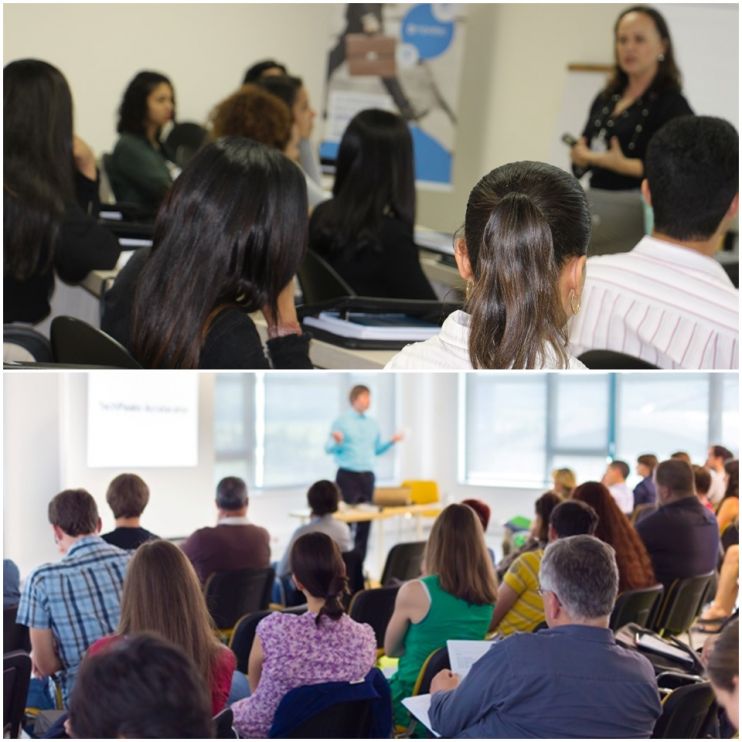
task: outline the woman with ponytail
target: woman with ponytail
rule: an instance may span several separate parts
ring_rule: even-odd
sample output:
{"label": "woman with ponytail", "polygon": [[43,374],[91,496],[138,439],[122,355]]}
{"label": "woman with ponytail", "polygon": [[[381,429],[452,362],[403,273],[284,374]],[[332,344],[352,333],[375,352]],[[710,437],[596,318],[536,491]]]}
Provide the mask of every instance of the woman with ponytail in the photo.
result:
{"label": "woman with ponytail", "polygon": [[424,342],[408,345],[386,367],[398,369],[498,369],[585,368],[567,352],[567,320],[579,312],[591,222],[586,196],[577,179],[565,171],[544,163],[524,161],[501,166],[483,177],[472,190],[467,205],[463,237],[455,241],[455,256],[459,273],[467,283],[467,297],[464,309],[448,315],[439,334]]}
{"label": "woman with ponytail", "polygon": [[357,680],[364,678],[376,662],[376,641],[373,629],[369,625],[356,623],[345,614],[341,600],[348,587],[345,565],[337,545],[324,533],[316,532],[303,535],[295,541],[291,550],[290,559],[294,582],[307,599],[307,612],[301,615],[275,612],[258,623],[248,663],[248,678],[253,695],[232,705],[235,727],[242,737],[265,738],[271,726],[276,708],[284,695],[294,688],[328,682]]}

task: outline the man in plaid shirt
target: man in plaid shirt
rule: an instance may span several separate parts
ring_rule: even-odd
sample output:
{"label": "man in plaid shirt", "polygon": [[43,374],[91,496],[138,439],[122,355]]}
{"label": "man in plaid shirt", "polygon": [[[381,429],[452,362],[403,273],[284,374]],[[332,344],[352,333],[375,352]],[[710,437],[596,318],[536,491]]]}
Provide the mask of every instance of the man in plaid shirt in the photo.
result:
{"label": "man in plaid shirt", "polygon": [[61,685],[63,702],[67,706],[77,670],[85,652],[92,643],[115,630],[119,622],[121,594],[129,553],[105,542],[98,535],[101,525],[95,500],[86,490],[65,490],[54,497],[49,504],[49,520],[52,526],[55,542],[63,556],[60,562],[42,565],[31,573],[26,582],[21,597],[16,621],[30,628],[34,674],[42,678],[56,675]]}

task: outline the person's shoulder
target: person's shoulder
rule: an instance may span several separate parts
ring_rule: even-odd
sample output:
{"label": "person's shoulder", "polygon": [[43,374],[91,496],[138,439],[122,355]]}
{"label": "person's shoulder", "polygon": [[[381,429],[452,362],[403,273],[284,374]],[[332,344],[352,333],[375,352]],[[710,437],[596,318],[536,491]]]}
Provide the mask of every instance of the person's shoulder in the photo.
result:
{"label": "person's shoulder", "polygon": [[264,527],[250,522],[247,526],[248,532],[258,537],[267,542],[269,542],[270,538],[270,534],[268,530]]}
{"label": "person's shoulder", "polygon": [[407,345],[386,364],[386,368],[391,369],[433,370],[437,369],[458,370],[472,370],[471,362],[468,349],[468,315],[461,310],[457,310],[447,317],[439,333],[424,341]]}
{"label": "person's shoulder", "polygon": [[147,143],[144,137],[128,132],[122,132],[119,136],[114,147],[113,152],[114,156],[122,154],[126,154],[127,151],[138,150],[148,147]]}

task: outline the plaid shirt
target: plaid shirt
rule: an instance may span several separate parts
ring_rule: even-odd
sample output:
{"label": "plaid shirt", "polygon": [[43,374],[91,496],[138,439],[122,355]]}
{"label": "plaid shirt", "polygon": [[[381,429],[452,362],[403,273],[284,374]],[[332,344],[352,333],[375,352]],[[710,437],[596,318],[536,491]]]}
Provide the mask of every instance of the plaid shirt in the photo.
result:
{"label": "plaid shirt", "polygon": [[25,584],[18,608],[17,623],[36,629],[51,629],[62,668],[58,675],[62,689],[64,703],[66,707],[76,674],[84,653],[94,641],[116,630],[120,616],[120,602],[124,576],[130,553],[108,544],[98,536],[85,536],[75,543],[58,563],[43,565],[32,572]]}

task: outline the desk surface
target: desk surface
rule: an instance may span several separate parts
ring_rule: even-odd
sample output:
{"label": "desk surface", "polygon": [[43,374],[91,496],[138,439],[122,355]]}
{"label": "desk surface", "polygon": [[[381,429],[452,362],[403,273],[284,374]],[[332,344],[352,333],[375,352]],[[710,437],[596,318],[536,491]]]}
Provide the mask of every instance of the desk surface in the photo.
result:
{"label": "desk surface", "polygon": [[[349,523],[377,521],[402,516],[437,517],[444,507],[439,503],[432,503],[428,504],[421,504],[401,506],[393,506],[380,508],[372,505],[365,505],[354,507],[346,507],[334,513],[333,517],[341,521]],[[307,520],[311,514],[309,509],[290,511],[290,517]]]}

